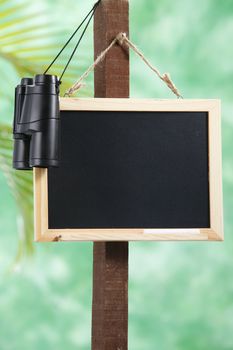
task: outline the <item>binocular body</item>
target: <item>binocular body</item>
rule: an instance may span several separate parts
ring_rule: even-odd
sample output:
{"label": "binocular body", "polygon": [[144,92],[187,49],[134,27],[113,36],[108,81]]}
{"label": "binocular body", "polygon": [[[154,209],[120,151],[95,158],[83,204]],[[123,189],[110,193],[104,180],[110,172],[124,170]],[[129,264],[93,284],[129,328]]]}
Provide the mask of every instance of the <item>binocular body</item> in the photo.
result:
{"label": "binocular body", "polygon": [[34,79],[28,78],[23,78],[15,90],[15,106],[13,132],[14,141],[13,164],[13,168],[20,170],[29,170],[33,167],[57,167],[59,163],[60,125],[59,90],[60,83],[56,76],[50,75],[36,75]]}

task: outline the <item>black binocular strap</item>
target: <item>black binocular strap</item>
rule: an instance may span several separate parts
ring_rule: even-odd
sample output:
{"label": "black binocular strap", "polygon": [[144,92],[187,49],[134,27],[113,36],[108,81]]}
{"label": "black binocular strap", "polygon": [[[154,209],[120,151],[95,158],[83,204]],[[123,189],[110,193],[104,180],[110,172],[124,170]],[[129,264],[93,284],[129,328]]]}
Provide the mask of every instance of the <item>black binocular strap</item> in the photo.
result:
{"label": "black binocular strap", "polygon": [[86,21],[87,21],[87,23],[81,34],[79,39],[69,58],[69,59],[63,70],[59,79],[60,82],[66,71],[74,55],[77,50],[86,31],[87,30],[90,23],[99,4],[100,4],[101,0],[98,0],[79,25],[70,37],[56,56],[44,72],[44,74],[46,74],[67,46],[76,34]]}

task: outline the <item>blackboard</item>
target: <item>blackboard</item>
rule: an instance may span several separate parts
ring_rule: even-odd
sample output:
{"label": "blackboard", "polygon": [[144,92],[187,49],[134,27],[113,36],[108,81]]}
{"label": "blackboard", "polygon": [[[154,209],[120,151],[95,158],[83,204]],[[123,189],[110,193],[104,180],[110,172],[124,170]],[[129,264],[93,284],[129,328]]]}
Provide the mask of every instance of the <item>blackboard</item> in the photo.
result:
{"label": "blackboard", "polygon": [[209,162],[210,145],[209,134],[209,111],[205,110],[199,111],[127,110],[105,110],[61,110],[61,162],[59,168],[49,168],[47,174],[48,202],[48,230],[123,229],[205,229],[211,229]]}
{"label": "blackboard", "polygon": [[208,115],[204,112],[157,112],[81,111],[62,111],[61,116],[61,167],[48,169],[49,213],[49,228],[144,228],[163,228],[210,227],[209,210],[208,161]]}

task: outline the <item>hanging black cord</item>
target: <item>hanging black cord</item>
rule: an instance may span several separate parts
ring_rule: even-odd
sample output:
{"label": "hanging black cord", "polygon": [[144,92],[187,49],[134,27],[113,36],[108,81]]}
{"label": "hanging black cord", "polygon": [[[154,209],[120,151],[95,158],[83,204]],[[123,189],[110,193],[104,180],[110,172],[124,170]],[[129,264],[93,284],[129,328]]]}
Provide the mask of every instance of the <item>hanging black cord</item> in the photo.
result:
{"label": "hanging black cord", "polygon": [[94,15],[99,3],[102,0],[100,0],[94,5],[93,10],[93,11],[83,31],[73,51],[63,71],[61,75],[59,80],[61,84],[61,80],[69,65],[79,45],[89,25]]}
{"label": "hanging black cord", "polygon": [[81,28],[83,24],[92,12],[93,10],[93,8],[92,8],[78,27],[74,32],[69,39],[62,48],[50,64],[45,71],[44,74],[46,74],[50,68],[51,68],[54,63],[58,58],[70,42],[76,34],[80,28]]}
{"label": "hanging black cord", "polygon": [[102,0],[98,0],[89,12],[85,17],[79,26],[78,26],[69,39],[62,48],[50,64],[44,72],[45,75],[51,67],[61,54],[73,38],[85,22],[90,15],[91,15],[90,20],[89,18],[88,24],[84,29],[83,33],[82,33],[78,43],[75,48],[69,61],[62,73],[60,80],[64,74],[71,60],[79,45],[82,38],[85,33],[90,22],[90,21],[94,15],[96,9],[101,1]]}

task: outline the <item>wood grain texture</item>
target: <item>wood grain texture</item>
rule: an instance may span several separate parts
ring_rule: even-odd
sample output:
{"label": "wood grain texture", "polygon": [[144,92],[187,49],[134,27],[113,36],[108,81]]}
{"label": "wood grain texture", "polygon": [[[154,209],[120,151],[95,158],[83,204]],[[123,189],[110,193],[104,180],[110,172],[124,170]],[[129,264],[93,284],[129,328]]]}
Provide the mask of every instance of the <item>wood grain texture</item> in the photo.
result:
{"label": "wood grain texture", "polygon": [[[127,47],[122,48],[121,46],[115,45],[109,52],[106,57],[100,65],[96,67],[94,79],[95,83],[95,97],[125,98],[129,97],[129,51]],[[96,11],[94,21],[94,53],[95,59],[112,41],[119,32],[125,32],[129,36],[129,24],[128,19],[129,15],[128,0],[102,0]]]}
{"label": "wood grain texture", "polygon": [[[129,242],[102,242],[100,243],[94,243],[93,256],[93,293],[92,316],[92,350],[128,350],[128,246]],[[95,97],[129,98],[129,50],[117,45],[115,45],[100,65],[96,67],[94,77]],[[125,32],[129,36],[129,7],[128,0],[102,0],[94,16],[94,56],[97,57],[101,51],[105,49],[119,32]]]}
{"label": "wood grain texture", "polygon": [[115,350],[120,349],[125,350],[127,349],[128,317],[128,244],[120,242],[112,242],[104,243],[94,243],[93,283],[93,303],[92,326],[92,350]]}
{"label": "wood grain texture", "polygon": [[216,99],[158,99],[114,98],[60,98],[60,109],[63,111],[131,111],[139,111],[151,112],[155,111],[162,112],[162,111],[167,112],[171,111],[172,112],[212,112],[216,114],[218,119],[220,116],[220,100]]}
{"label": "wood grain texture", "polygon": [[220,240],[224,240],[223,221],[223,200],[222,177],[222,150],[221,143],[222,145],[221,136],[221,106],[220,101],[216,100],[214,106],[209,113],[209,182],[210,204],[210,217],[211,221],[210,224],[213,231],[219,238]]}

